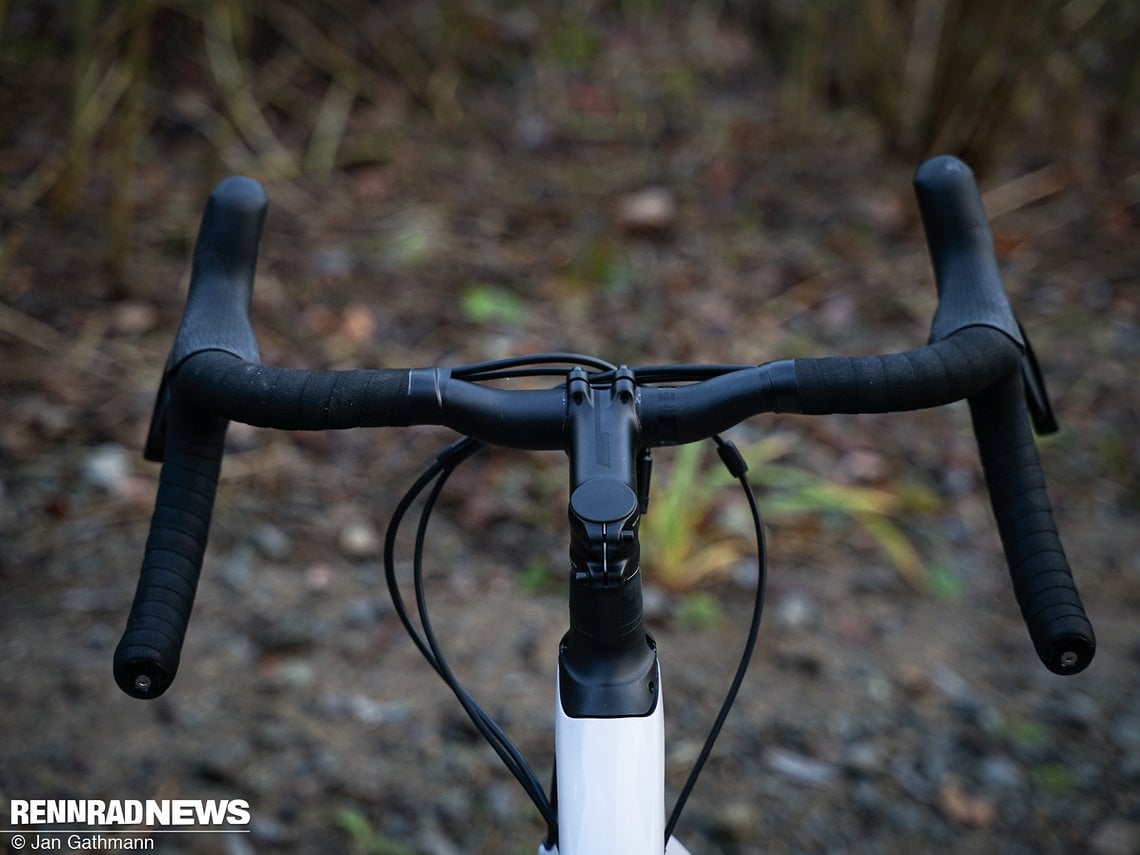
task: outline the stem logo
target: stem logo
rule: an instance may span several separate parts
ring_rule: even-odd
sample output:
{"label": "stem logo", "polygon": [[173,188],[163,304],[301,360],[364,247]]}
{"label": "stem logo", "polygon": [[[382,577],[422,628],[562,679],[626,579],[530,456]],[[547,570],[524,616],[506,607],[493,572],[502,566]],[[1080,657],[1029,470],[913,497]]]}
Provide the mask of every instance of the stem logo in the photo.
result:
{"label": "stem logo", "polygon": [[45,799],[23,800],[14,798],[10,803],[9,823],[11,828],[47,825],[80,825],[90,828],[123,826],[146,827],[158,829],[172,827],[245,827],[251,822],[251,814],[248,801],[241,799],[204,800],[186,799],[147,800]]}

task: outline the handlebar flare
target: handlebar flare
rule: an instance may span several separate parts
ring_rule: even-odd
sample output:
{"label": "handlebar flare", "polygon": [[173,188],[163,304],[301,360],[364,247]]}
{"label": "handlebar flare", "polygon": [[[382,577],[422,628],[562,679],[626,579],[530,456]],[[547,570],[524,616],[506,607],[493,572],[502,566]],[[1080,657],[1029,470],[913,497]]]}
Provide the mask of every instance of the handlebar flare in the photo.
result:
{"label": "handlebar flare", "polygon": [[[535,390],[509,390],[480,385],[481,371],[461,380],[445,369],[301,371],[261,365],[249,318],[250,298],[267,201],[260,184],[244,177],[222,181],[210,196],[199,231],[186,310],[162,378],[145,453],[162,464],[158,494],[135,599],[114,662],[115,681],[127,694],[145,699],[160,696],[175,678],[207,541],[228,421],[287,430],[320,430],[424,424],[445,425],[482,442],[527,449],[566,450],[568,386]],[[895,412],[968,400],[991,501],[1015,591],[1034,646],[1044,665],[1059,674],[1083,671],[1095,654],[1095,637],[1080,600],[1055,526],[1025,404],[1026,339],[1006,298],[980,197],[970,169],[954,157],[937,157],[919,167],[914,182],[940,298],[927,345],[896,354],[785,360],[749,367],[694,366],[691,383],[659,384],[659,378],[677,376],[677,369],[609,370],[594,362],[595,376],[632,376],[638,435],[642,448],[685,443],[712,436],[753,415],[769,412],[814,414]],[[1030,383],[1035,399],[1044,397],[1043,383]],[[1049,403],[1035,400],[1035,419]]]}

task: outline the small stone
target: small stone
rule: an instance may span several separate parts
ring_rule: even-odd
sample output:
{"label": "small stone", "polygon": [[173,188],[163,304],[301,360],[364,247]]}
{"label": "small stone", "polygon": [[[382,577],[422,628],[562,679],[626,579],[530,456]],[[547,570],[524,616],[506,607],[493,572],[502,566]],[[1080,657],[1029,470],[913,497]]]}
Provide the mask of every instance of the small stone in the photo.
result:
{"label": "small stone", "polygon": [[349,277],[353,273],[355,261],[352,253],[346,246],[334,246],[321,248],[310,261],[311,268],[318,275],[332,279],[341,279]]}
{"label": "small stone", "polygon": [[860,742],[849,746],[844,753],[842,763],[844,769],[861,776],[871,776],[882,772],[885,766],[883,753],[871,742]]}
{"label": "small stone", "polygon": [[968,682],[959,673],[944,665],[936,665],[929,673],[930,682],[945,695],[952,700],[962,702],[973,699],[974,694]]}
{"label": "small stone", "polygon": [[247,835],[237,834],[228,834],[224,836],[224,851],[225,855],[256,855],[256,851],[246,839]]}
{"label": "small stone", "polygon": [[1140,712],[1129,712],[1115,720],[1110,730],[1110,734],[1113,741],[1122,751],[1140,751]]}
{"label": "small stone", "polygon": [[742,842],[753,838],[755,833],[756,819],[756,808],[752,803],[736,801],[725,805],[712,816],[710,824],[713,835],[720,840],[726,842]]}
{"label": "small stone", "polygon": [[271,524],[266,523],[258,526],[250,533],[251,540],[257,551],[267,558],[278,560],[285,559],[289,555],[291,548],[291,541],[288,535],[278,527]]}
{"label": "small stone", "polygon": [[353,521],[348,523],[342,528],[338,537],[338,544],[340,549],[345,556],[351,559],[360,560],[376,556],[380,549],[381,540],[379,534],[371,524],[363,521]]}
{"label": "small stone", "polygon": [[316,675],[316,668],[309,662],[302,659],[287,659],[282,661],[278,668],[278,673],[280,684],[293,689],[304,689],[313,683]]}
{"label": "small stone", "polygon": [[930,678],[924,670],[916,666],[905,663],[899,666],[895,679],[899,688],[907,698],[913,700],[921,697],[929,691],[931,683]]}
{"label": "small stone", "polygon": [[250,828],[252,837],[260,842],[274,846],[281,845],[289,840],[289,832],[284,824],[272,816],[259,813],[253,817]]}
{"label": "small stone", "polygon": [[199,760],[195,771],[198,776],[207,780],[224,783],[236,781],[246,764],[253,754],[252,746],[244,738],[215,744]]}
{"label": "small stone", "polygon": [[317,562],[306,567],[303,573],[303,579],[307,589],[314,592],[321,592],[329,590],[335,581],[336,573],[332,565],[326,562]]}
{"label": "small stone", "polygon": [[346,626],[357,628],[373,628],[386,617],[395,611],[389,599],[378,599],[354,598],[346,607],[343,613]]}
{"label": "small stone", "polygon": [[45,401],[39,401],[33,408],[31,421],[41,437],[48,440],[59,440],[75,425],[75,415],[73,410],[64,406]]}
{"label": "small stone", "polygon": [[824,669],[826,658],[826,653],[821,644],[812,639],[801,639],[799,640],[781,640],[777,643],[776,654],[776,661],[780,668],[814,677],[819,676]]}
{"label": "small stone", "polygon": [[125,302],[116,307],[112,314],[112,323],[115,330],[120,333],[127,334],[136,334],[148,332],[156,326],[159,320],[157,311],[151,304],[142,302]]}
{"label": "small stone", "polygon": [[222,582],[233,591],[240,592],[248,591],[253,577],[253,550],[247,545],[238,548],[224,557],[220,562],[218,574]]}
{"label": "small stone", "polygon": [[520,147],[529,152],[537,152],[547,148],[553,138],[552,130],[548,122],[537,114],[530,113],[521,117],[514,127],[514,136],[517,143]]}
{"label": "small stone", "polygon": [[[428,855],[461,855],[465,851],[453,842],[439,828],[425,828],[419,834],[417,840],[418,850]],[[462,824],[469,823],[470,811],[462,820]]]}
{"label": "small stone", "polygon": [[356,344],[364,344],[372,340],[376,332],[377,322],[374,312],[366,304],[355,302],[346,307],[343,313],[340,328],[345,337]]}
{"label": "small stone", "polygon": [[765,764],[773,771],[796,782],[811,786],[824,786],[832,782],[837,777],[837,768],[832,764],[817,760],[787,749],[779,748],[768,748],[764,754]]}
{"label": "small stone", "polygon": [[782,596],[775,605],[775,617],[781,626],[791,629],[800,629],[809,628],[816,622],[818,611],[811,597],[806,594],[798,592],[793,592]]}
{"label": "small stone", "polygon": [[997,755],[986,756],[980,765],[979,774],[981,782],[995,792],[1010,792],[1019,788],[1024,783],[1024,777],[1017,764],[1005,757]]}
{"label": "small stone", "polygon": [[624,232],[635,236],[658,237],[666,235],[674,227],[677,214],[677,207],[674,195],[668,188],[654,186],[630,193],[620,200],[618,208],[618,222]]}
{"label": "small stone", "polygon": [[293,614],[280,617],[256,627],[250,638],[260,655],[274,655],[293,654],[311,649],[320,639],[320,633],[311,621],[305,619],[299,615]]}
{"label": "small stone", "polygon": [[996,809],[991,802],[979,796],[968,793],[960,786],[952,783],[942,787],[939,798],[939,806],[946,817],[956,824],[973,828],[986,828],[991,826],[996,818]]}
{"label": "small stone", "polygon": [[83,475],[88,482],[114,495],[125,495],[130,491],[131,469],[129,452],[119,444],[108,443],[97,447],[87,457],[83,464]]}
{"label": "small stone", "polygon": [[402,721],[406,718],[408,711],[407,706],[400,702],[375,699],[362,694],[353,694],[332,701],[333,705],[339,704],[344,713],[357,721],[370,726]]}
{"label": "small stone", "polygon": [[1102,711],[1096,700],[1091,696],[1082,692],[1071,692],[1055,702],[1052,706],[1054,715],[1059,724],[1079,730],[1090,730],[1099,725],[1102,718]]}
{"label": "small stone", "polygon": [[884,455],[874,451],[863,449],[855,449],[844,455],[835,466],[839,475],[852,483],[861,484],[870,484],[882,482],[890,476],[890,467]]}
{"label": "small stone", "polygon": [[1091,850],[1096,855],[1132,855],[1140,850],[1140,825],[1118,818],[1112,818],[1105,821],[1096,831],[1090,840]]}
{"label": "small stone", "polygon": [[488,811],[498,823],[507,823],[518,814],[518,806],[516,798],[516,787],[512,781],[509,785],[505,780],[489,784],[485,791],[486,806]]}
{"label": "small stone", "polygon": [[275,720],[256,722],[252,727],[252,735],[254,742],[258,748],[270,751],[279,751],[284,750],[297,739],[297,735],[285,723]]}

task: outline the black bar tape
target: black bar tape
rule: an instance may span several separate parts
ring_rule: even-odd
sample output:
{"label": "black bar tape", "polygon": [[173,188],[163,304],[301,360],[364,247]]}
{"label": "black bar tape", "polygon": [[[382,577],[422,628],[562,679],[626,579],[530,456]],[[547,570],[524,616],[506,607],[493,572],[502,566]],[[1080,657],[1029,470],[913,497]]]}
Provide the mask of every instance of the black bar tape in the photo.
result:
{"label": "black bar tape", "polygon": [[965,163],[953,156],[943,155],[929,160],[922,164],[914,176],[914,185],[936,278],[939,302],[932,324],[930,342],[938,342],[970,326],[986,326],[999,330],[1021,345],[1023,337],[1003,288],[994,251],[991,234],[973,173]]}
{"label": "black bar tape", "polygon": [[176,395],[170,404],[165,453],[156,502],[138,584],[126,628],[114,656],[114,678],[121,689],[135,698],[154,699],[167,689],[175,677],[207,543],[224,442],[227,420],[211,415]]}
{"label": "black bar tape", "polygon": [[267,198],[260,184],[250,178],[232,177],[221,181],[211,193],[201,220],[193,260],[188,296],[181,323],[166,364],[156,401],[144,452],[146,460],[163,461],[172,378],[184,361],[195,354],[210,351],[224,352],[254,363],[259,361],[258,347],[248,318],[260,236],[268,204]]}
{"label": "black bar tape", "polygon": [[180,391],[201,405],[229,419],[252,425],[287,430],[319,430],[410,425],[412,414],[408,391],[408,370],[381,370],[313,371],[278,368],[245,362],[225,353],[213,351],[198,354],[187,360],[179,371],[177,381]]}
{"label": "black bar tape", "polygon": [[1043,664],[1054,673],[1067,675],[1081,672],[1092,661],[1096,646],[1094,633],[1081,601],[1055,525],[1038,453],[1033,438],[1020,377],[1016,374],[970,399],[970,408],[992,506],[1019,606],[1036,650]]}
{"label": "black bar tape", "polygon": [[878,356],[803,358],[794,360],[799,412],[807,414],[856,413],[881,413],[936,407],[969,397],[1017,371],[1021,355],[1016,345],[1003,334],[986,327],[971,327],[934,344],[904,352]]}
{"label": "black bar tape", "polygon": [[261,231],[268,204],[267,198],[260,184],[252,179],[235,176],[222,181],[211,192],[200,224],[193,261],[190,286],[182,321],[168,362],[168,370],[173,372],[188,355],[207,350],[221,350],[253,362],[259,359],[256,341],[249,322],[249,310]]}

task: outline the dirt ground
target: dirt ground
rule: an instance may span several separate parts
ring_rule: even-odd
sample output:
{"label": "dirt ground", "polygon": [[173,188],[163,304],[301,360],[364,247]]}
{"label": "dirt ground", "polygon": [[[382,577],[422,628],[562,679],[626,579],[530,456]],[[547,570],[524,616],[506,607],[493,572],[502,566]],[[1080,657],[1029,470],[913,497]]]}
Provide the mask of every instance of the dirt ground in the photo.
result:
{"label": "dirt ground", "polygon": [[[110,663],[134,588],[158,471],[140,458],[156,387],[184,298],[193,233],[211,183],[229,170],[173,122],[182,103],[172,98],[168,123],[154,127],[131,175],[138,212],[128,285],[115,284],[101,268],[108,177],[99,173],[73,216],[52,215],[46,202],[6,215],[0,295],[0,803],[29,798],[244,798],[252,807],[249,837],[162,837],[160,852],[533,852],[543,831],[537,814],[403,634],[389,601],[379,560],[384,528],[404,488],[451,436],[444,430],[283,435],[232,425],[210,545],[178,680],[161,700],[136,702],[115,688]],[[732,435],[745,449],[778,448],[770,462],[852,492],[861,487],[894,496],[883,516],[920,558],[917,571],[851,514],[826,504],[793,511],[794,487],[768,485],[769,591],[759,645],[739,699],[677,830],[693,853],[880,852],[1128,853],[1140,851],[1140,401],[1134,387],[1140,360],[1140,225],[1133,149],[1110,160],[1084,153],[1005,155],[983,182],[1007,290],[1043,364],[1062,431],[1039,442],[1061,533],[1098,637],[1097,658],[1085,674],[1055,678],[1037,662],[1017,613],[985,495],[965,407],[892,416],[755,418]],[[925,342],[935,292],[910,186],[915,160],[886,150],[867,121],[839,113],[795,133],[777,126],[773,81],[728,73],[701,78],[696,91],[658,116],[626,114],[620,79],[580,80],[557,105],[536,100],[528,86],[483,89],[450,124],[396,95],[366,116],[385,143],[383,157],[321,177],[263,177],[270,200],[252,313],[264,363],[296,367],[421,366],[565,349],[631,363],[758,362],[789,356],[893,351]],[[488,451],[457,472],[433,522],[427,559],[432,619],[462,679],[514,736],[543,781],[550,777],[552,669],[565,618],[564,470],[559,456]],[[680,787],[734,670],[754,587],[746,546],[720,575],[694,588],[661,585],[646,566],[652,622],[664,670],[670,800]],[[5,142],[9,203],[49,128],[26,106]],[[711,541],[734,532],[744,500],[716,492],[696,536]],[[1046,188],[1026,201],[1015,178],[1046,175]],[[657,481],[666,490],[672,454],[661,453]]]}

